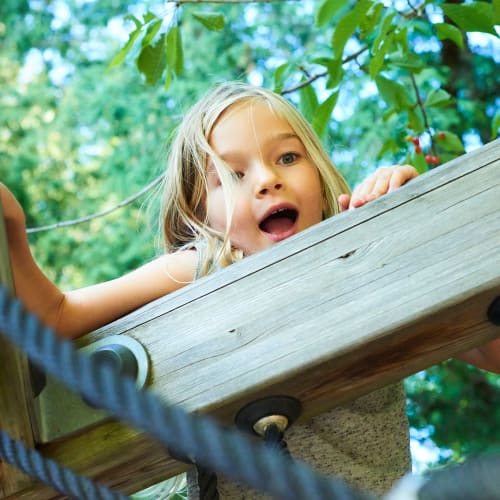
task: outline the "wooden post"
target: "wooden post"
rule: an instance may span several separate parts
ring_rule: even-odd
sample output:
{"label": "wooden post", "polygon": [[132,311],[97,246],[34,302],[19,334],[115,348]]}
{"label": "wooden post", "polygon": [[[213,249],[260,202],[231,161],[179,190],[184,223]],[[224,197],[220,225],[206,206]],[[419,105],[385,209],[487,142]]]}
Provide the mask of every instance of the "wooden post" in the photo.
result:
{"label": "wooden post", "polygon": [[[342,214],[161,299],[84,338],[86,344],[112,334],[131,335],[146,347],[153,365],[150,388],[167,401],[192,411],[212,414],[229,423],[244,404],[271,394],[297,397],[303,405],[305,419],[499,336],[500,328],[487,321],[487,307],[500,293],[500,145],[499,140],[411,181],[408,185],[355,211]],[[110,485],[130,492],[183,470],[185,466],[166,457],[161,446],[118,422],[107,422],[84,432],[40,447],[45,454]],[[56,498],[48,489],[30,489],[15,498]]]}
{"label": "wooden post", "polygon": [[[28,394],[30,394],[29,373],[28,363],[25,356],[0,336],[0,428],[16,439],[22,439],[29,447],[34,445],[28,401]],[[12,466],[0,461],[0,498],[12,494],[33,484],[32,480]],[[13,295],[14,291],[14,284],[11,270],[2,206],[0,201],[0,281]]]}

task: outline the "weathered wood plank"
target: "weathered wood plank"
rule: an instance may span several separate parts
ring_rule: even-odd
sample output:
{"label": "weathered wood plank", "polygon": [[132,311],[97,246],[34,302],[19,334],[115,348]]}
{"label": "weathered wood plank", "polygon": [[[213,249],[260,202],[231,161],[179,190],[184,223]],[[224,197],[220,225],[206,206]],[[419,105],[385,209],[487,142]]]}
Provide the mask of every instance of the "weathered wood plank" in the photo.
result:
{"label": "weathered wood plank", "polygon": [[[34,441],[31,426],[31,418],[28,403],[29,386],[28,365],[26,357],[0,336],[0,429],[4,430],[17,439],[21,439],[30,446],[34,446]],[[22,473],[17,469],[0,461],[0,498],[16,492],[33,484],[30,478]],[[0,202],[0,281],[10,292],[14,294],[14,284],[10,264],[2,206]]]}
{"label": "weathered wood plank", "polygon": [[[362,208],[327,221],[269,249],[157,301],[86,337],[84,342],[92,342],[106,335],[124,333],[138,339],[147,349],[153,364],[151,387],[158,395],[191,411],[212,413],[227,423],[244,404],[267,395],[285,394],[297,397],[304,404],[304,418],[375,389],[500,335],[500,329],[487,322],[486,309],[500,290],[500,140],[412,181],[409,185]],[[182,465],[165,458],[161,448],[113,421],[74,437],[41,447],[50,456],[108,483],[133,490],[184,469]],[[39,490],[35,498],[50,498],[49,492]],[[34,498],[32,492],[18,498]]]}

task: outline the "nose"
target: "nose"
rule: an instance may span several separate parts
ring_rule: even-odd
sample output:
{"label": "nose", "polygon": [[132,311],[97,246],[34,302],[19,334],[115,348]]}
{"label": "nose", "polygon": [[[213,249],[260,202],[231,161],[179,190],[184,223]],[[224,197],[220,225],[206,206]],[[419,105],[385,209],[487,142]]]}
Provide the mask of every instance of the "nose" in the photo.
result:
{"label": "nose", "polygon": [[263,163],[255,164],[255,180],[256,178],[255,190],[257,196],[264,196],[275,191],[283,189],[283,181],[276,169],[272,166],[267,165]]}

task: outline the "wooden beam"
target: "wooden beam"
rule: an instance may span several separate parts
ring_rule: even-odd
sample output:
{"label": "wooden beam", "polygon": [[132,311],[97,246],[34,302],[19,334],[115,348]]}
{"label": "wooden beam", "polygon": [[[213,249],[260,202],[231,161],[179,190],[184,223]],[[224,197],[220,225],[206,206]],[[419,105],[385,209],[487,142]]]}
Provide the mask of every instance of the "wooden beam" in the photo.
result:
{"label": "wooden beam", "polygon": [[[31,416],[28,402],[31,397],[31,392],[29,380],[29,369],[26,357],[7,341],[0,337],[0,429],[4,430],[17,439],[21,439],[29,446],[34,446],[34,440],[31,425]],[[0,461],[0,499],[34,484],[32,480],[17,469]],[[13,295],[14,291],[14,283],[10,265],[5,225],[2,206],[0,201],[0,281]]]}
{"label": "wooden beam", "polygon": [[[500,335],[500,328],[488,322],[485,312],[500,290],[500,140],[425,174],[397,191],[356,210],[330,219],[262,252],[157,301],[84,338],[85,344],[115,333],[134,337],[146,347],[153,365],[150,388],[166,401],[181,405],[189,411],[214,414],[224,422],[232,422],[235,414],[244,404],[268,395],[291,395],[301,400],[306,418],[402,378]],[[119,423],[107,422],[76,436],[40,447],[47,455],[110,485],[131,492],[182,470],[184,466],[166,457],[161,447]],[[16,498],[56,498],[47,490],[30,491]]]}

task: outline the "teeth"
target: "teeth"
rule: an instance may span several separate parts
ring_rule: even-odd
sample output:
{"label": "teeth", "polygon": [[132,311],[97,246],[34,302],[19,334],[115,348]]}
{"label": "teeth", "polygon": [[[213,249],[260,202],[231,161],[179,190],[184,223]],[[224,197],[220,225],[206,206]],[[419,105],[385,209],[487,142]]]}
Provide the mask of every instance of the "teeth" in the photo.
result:
{"label": "teeth", "polygon": [[279,209],[275,211],[273,211],[271,215],[273,215],[287,210],[286,208],[283,208]]}

